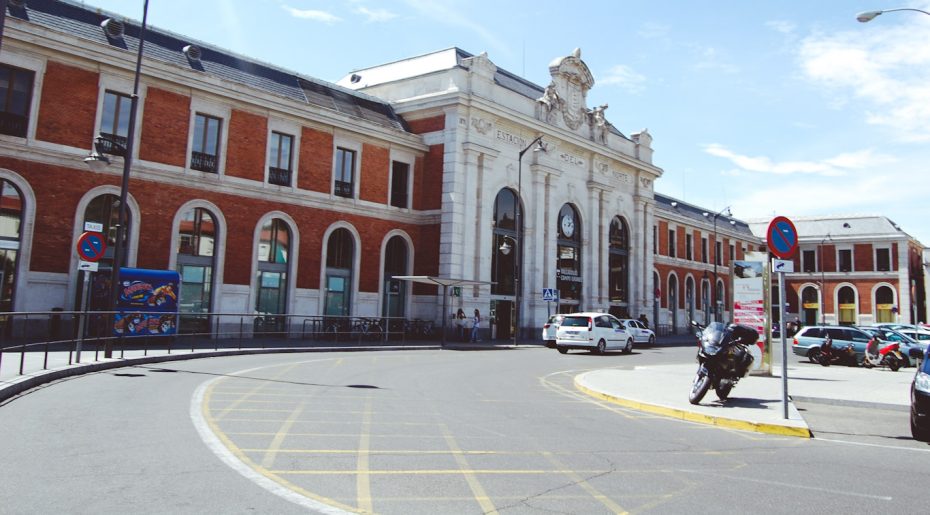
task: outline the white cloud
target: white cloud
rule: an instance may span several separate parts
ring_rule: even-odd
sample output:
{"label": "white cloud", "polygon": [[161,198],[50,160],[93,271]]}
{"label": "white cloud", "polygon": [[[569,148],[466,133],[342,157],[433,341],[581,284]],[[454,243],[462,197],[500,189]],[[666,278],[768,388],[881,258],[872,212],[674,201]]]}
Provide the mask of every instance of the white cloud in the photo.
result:
{"label": "white cloud", "polygon": [[670,26],[651,22],[645,22],[636,33],[641,37],[647,39],[662,39],[667,37],[670,31]]}
{"label": "white cloud", "polygon": [[646,77],[636,72],[631,68],[625,65],[616,65],[609,70],[605,76],[597,79],[598,85],[616,85],[629,92],[634,93],[642,91],[646,81]]}
{"label": "white cloud", "polygon": [[398,15],[385,9],[374,9],[376,10],[369,9],[363,6],[359,6],[353,11],[366,17],[368,23],[386,22],[398,17]]}
{"label": "white cloud", "polygon": [[796,29],[796,25],[792,22],[784,20],[773,20],[765,23],[766,26],[774,30],[783,34],[789,34],[793,33]]}
{"label": "white cloud", "polygon": [[490,30],[479,21],[471,17],[474,16],[480,18],[480,14],[476,13],[471,4],[462,4],[454,5],[448,2],[438,2],[434,0],[405,0],[406,4],[416,11],[418,15],[431,19],[436,22],[447,25],[460,27],[473,32],[479,37],[502,53],[512,53],[512,46],[498,36],[495,32]]}
{"label": "white cloud", "polygon": [[886,155],[876,154],[871,150],[863,150],[855,152],[840,154],[829,158],[810,161],[785,161],[777,162],[766,156],[745,156],[732,151],[720,144],[709,144],[704,147],[704,151],[708,154],[726,159],[743,171],[777,175],[792,175],[797,174],[826,176],[831,177],[847,175],[851,171],[860,170],[892,163],[895,159]]}
{"label": "white cloud", "polygon": [[293,8],[286,5],[282,5],[282,8],[295,18],[306,19],[322,22],[328,24],[332,24],[340,21],[342,19],[328,12],[317,10],[309,10]]}
{"label": "white cloud", "polygon": [[868,123],[888,128],[903,142],[930,142],[930,17],[922,16],[908,17],[908,13],[890,13],[902,15],[898,20],[887,19],[883,16],[865,25],[857,25],[857,30],[828,34],[818,34],[805,38],[801,43],[798,54],[802,71],[810,81],[828,90],[831,106],[835,108],[859,108]]}

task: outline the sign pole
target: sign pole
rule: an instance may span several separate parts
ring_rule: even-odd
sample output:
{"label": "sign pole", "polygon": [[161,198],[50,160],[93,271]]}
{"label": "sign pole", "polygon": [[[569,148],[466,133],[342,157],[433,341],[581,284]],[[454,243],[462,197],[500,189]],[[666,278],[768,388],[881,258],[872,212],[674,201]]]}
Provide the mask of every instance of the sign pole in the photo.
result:
{"label": "sign pole", "polygon": [[785,316],[785,285],[784,272],[778,271],[779,300],[780,328],[780,337],[782,349],[782,383],[783,395],[782,399],[783,409],[783,415],[786,420],[789,418],[788,405],[788,386],[787,363],[788,358],[787,351],[787,346]]}
{"label": "sign pole", "polygon": [[81,363],[81,358],[82,346],[84,338],[87,315],[87,310],[90,285],[90,272],[83,270],[81,272],[83,276],[83,293],[81,297],[81,315],[79,319],[78,332],[78,336],[76,344],[76,363]]}

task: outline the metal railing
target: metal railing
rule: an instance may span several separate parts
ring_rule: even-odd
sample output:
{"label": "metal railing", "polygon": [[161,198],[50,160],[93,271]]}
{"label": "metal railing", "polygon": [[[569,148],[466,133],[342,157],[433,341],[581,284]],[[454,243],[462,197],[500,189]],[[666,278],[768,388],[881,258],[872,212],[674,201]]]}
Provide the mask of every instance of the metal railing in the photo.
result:
{"label": "metal railing", "polygon": [[[0,312],[0,379],[80,362],[99,361],[107,354],[115,358],[142,356],[158,353],[280,348],[399,346],[433,344],[440,340],[439,327],[434,321],[396,317],[315,316],[294,314],[220,313],[182,313],[175,317],[170,315],[148,320],[142,314],[126,313],[117,324],[121,332],[115,335],[112,329],[114,312],[81,312],[56,310],[47,312]],[[173,334],[163,334],[166,329]]]}

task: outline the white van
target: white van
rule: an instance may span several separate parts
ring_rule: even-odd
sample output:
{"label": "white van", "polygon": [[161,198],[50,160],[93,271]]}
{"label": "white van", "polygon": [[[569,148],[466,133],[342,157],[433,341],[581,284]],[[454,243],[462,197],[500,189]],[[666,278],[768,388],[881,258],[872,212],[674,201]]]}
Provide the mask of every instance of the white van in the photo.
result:
{"label": "white van", "polygon": [[557,331],[556,342],[556,349],[564,355],[569,349],[580,349],[602,354],[608,350],[621,350],[625,353],[631,353],[633,346],[633,338],[621,321],[612,315],[601,313],[575,313],[565,315]]}

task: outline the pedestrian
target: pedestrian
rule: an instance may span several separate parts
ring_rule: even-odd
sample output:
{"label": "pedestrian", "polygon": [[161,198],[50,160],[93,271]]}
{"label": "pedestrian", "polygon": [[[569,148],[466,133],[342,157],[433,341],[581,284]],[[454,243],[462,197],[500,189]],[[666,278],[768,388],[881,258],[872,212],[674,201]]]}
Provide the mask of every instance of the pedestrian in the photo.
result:
{"label": "pedestrian", "polygon": [[649,322],[647,317],[643,312],[639,317],[638,319],[641,324],[646,328],[648,329],[649,327]]}
{"label": "pedestrian", "polygon": [[474,312],[473,322],[471,334],[471,342],[476,342],[479,340],[477,339],[480,321],[480,313],[478,309],[475,309]]}
{"label": "pedestrian", "polygon": [[466,315],[463,309],[459,308],[456,315],[456,323],[459,329],[459,339],[462,341],[466,341]]}
{"label": "pedestrian", "polygon": [[799,318],[799,317],[796,316],[794,322],[794,333],[797,333],[802,328],[802,324]]}

